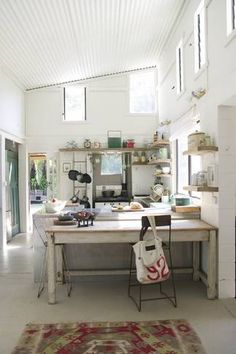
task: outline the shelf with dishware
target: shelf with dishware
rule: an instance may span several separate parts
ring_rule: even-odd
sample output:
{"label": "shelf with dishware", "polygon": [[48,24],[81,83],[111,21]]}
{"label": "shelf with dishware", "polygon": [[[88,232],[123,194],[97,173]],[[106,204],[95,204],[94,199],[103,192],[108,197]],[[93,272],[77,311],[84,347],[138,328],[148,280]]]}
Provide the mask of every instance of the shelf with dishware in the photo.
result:
{"label": "shelf with dishware", "polygon": [[209,153],[214,153],[218,151],[218,147],[216,146],[209,146],[201,145],[203,146],[199,146],[194,149],[191,149],[183,152],[183,155],[201,155]]}
{"label": "shelf with dishware", "polygon": [[[191,185],[185,186],[183,189],[190,192],[218,192],[219,189],[217,185],[217,164],[211,164],[207,166],[207,171],[199,171],[198,173],[194,173],[191,177]],[[213,153],[218,152],[218,147],[212,144],[212,140],[209,135],[202,132],[196,132],[188,136],[188,150],[183,152],[183,155],[189,155],[187,156],[197,155],[201,156],[205,154]]]}
{"label": "shelf with dishware", "polygon": [[153,145],[149,147],[135,147],[129,148],[125,147],[119,148],[110,148],[106,147],[102,148],[62,148],[58,150],[61,152],[88,152],[95,153],[114,152],[140,152],[145,151],[143,152],[148,152],[155,149],[155,150],[162,146],[163,145]]}
{"label": "shelf with dishware", "polygon": [[218,192],[219,188],[218,187],[206,186],[190,185],[186,186],[184,186],[183,189],[187,191],[206,192]]}
{"label": "shelf with dishware", "polygon": [[156,165],[162,163],[160,164],[165,163],[169,164],[171,163],[171,159],[152,159],[147,163],[150,165]]}
{"label": "shelf with dishware", "polygon": [[160,174],[154,173],[154,176],[157,177],[170,177],[173,176],[169,173],[158,173]]}

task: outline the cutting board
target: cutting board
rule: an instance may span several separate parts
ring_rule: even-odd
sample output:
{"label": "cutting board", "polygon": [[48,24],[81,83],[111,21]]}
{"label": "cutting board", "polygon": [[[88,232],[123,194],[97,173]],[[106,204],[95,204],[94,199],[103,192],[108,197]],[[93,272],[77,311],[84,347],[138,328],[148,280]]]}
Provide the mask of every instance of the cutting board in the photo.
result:
{"label": "cutting board", "polygon": [[171,208],[172,211],[182,213],[201,212],[199,211],[201,210],[200,206],[191,205],[183,206],[178,206],[172,205]]}
{"label": "cutting board", "polygon": [[130,209],[132,208],[128,209],[124,209],[112,208],[112,211],[115,212],[141,212],[145,210],[143,209]]}

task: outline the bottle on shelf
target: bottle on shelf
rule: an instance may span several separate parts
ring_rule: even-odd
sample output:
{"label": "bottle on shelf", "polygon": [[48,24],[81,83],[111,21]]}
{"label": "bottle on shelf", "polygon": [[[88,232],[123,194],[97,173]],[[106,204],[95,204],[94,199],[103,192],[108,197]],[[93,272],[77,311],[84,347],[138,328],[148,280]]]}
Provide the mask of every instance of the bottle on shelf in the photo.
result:
{"label": "bottle on shelf", "polygon": [[145,163],[147,160],[146,153],[143,151],[141,154],[140,159],[141,163]]}

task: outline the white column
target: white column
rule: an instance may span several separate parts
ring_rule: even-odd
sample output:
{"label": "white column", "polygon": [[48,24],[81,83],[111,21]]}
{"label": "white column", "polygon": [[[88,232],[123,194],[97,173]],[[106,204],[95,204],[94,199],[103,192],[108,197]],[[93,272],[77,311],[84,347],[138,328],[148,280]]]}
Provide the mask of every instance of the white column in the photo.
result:
{"label": "white column", "polygon": [[20,144],[19,147],[19,197],[20,219],[20,226],[21,232],[29,232],[30,220],[29,221],[30,215],[29,192],[28,179],[29,174],[28,171],[28,157],[27,146],[24,144]]}
{"label": "white column", "polygon": [[5,173],[5,137],[2,135],[0,135],[0,247],[1,249],[5,247],[7,242],[6,227],[6,188]]}

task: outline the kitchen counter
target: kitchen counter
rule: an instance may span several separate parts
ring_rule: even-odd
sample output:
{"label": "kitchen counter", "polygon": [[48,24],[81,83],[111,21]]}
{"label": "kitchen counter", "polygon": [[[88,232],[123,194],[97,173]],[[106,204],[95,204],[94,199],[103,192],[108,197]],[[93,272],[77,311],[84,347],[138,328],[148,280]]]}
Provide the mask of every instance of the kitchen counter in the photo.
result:
{"label": "kitchen counter", "polygon": [[129,212],[121,211],[113,211],[109,209],[98,209],[96,215],[95,220],[99,221],[104,220],[141,220],[142,215],[143,216],[149,215],[164,214],[170,214],[172,219],[199,219],[200,217],[200,213],[177,213],[172,211],[170,205],[162,205],[162,207],[157,207],[159,208],[154,207],[146,208],[140,211],[127,211]]}

